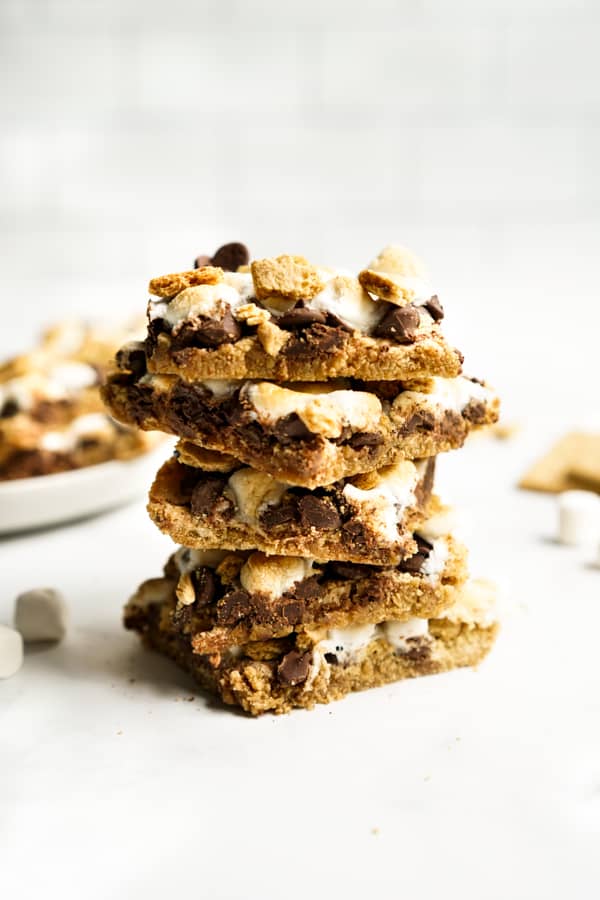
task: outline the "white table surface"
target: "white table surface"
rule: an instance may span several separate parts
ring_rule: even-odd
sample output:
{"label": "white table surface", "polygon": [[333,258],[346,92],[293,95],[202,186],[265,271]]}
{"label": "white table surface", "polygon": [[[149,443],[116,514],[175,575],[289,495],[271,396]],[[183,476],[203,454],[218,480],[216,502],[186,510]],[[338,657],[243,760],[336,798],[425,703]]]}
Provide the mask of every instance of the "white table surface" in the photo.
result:
{"label": "white table surface", "polygon": [[171,545],[147,520],[142,502],[82,523],[0,541],[0,620],[10,621],[15,594],[28,587],[44,584],[60,587],[68,597],[74,622],[65,643],[52,649],[29,650],[20,674],[0,684],[0,847],[3,898],[144,898],[186,896],[217,898],[363,897],[385,888],[386,896],[486,898],[597,898],[600,872],[600,703],[597,638],[600,631],[600,571],[589,564],[594,551],[554,545],[555,509],[553,498],[515,491],[514,480],[551,434],[531,428],[507,443],[484,438],[440,461],[440,491],[459,504],[475,572],[498,578],[506,599],[504,627],[494,652],[478,671],[464,671],[383,687],[316,710],[254,720],[217,707],[194,691],[191,682],[170,663],[140,648],[137,638],[120,627],[120,606],[142,578],[158,573]]}

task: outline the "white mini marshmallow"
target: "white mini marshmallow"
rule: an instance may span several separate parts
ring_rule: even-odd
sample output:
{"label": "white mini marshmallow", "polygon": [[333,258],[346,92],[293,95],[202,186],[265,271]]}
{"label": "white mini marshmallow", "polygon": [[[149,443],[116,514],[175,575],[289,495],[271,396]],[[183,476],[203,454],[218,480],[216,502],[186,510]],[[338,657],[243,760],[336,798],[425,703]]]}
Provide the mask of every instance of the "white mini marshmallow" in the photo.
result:
{"label": "white mini marshmallow", "polygon": [[600,497],[590,491],[576,490],[569,490],[559,495],[559,542],[568,545],[575,545],[588,543],[597,538],[600,533]]}
{"label": "white mini marshmallow", "polygon": [[7,626],[0,625],[0,679],[8,678],[15,674],[21,668],[23,661],[23,638],[19,632]]}
{"label": "white mini marshmallow", "polygon": [[25,642],[54,641],[59,641],[63,639],[66,633],[68,620],[68,610],[62,594],[52,588],[41,588],[28,591],[18,596],[16,601],[15,618],[15,625]]}

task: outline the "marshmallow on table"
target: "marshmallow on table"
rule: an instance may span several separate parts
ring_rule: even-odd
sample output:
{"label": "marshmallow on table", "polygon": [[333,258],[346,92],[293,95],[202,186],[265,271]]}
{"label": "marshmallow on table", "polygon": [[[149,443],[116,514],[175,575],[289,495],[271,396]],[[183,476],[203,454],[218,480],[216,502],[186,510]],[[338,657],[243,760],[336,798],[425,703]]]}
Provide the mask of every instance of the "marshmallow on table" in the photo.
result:
{"label": "marshmallow on table", "polygon": [[65,635],[67,629],[68,613],[66,603],[61,593],[51,588],[41,588],[28,591],[18,596],[16,601],[15,618],[15,626],[21,634],[25,642],[54,641],[60,641]]}
{"label": "marshmallow on table", "polygon": [[21,634],[17,631],[7,626],[0,625],[0,679],[8,678],[15,674],[21,667],[23,662],[23,640]]}
{"label": "marshmallow on table", "polygon": [[600,497],[591,491],[571,490],[562,493],[559,497],[559,539],[561,543],[569,545],[577,545],[591,542],[600,535]]}

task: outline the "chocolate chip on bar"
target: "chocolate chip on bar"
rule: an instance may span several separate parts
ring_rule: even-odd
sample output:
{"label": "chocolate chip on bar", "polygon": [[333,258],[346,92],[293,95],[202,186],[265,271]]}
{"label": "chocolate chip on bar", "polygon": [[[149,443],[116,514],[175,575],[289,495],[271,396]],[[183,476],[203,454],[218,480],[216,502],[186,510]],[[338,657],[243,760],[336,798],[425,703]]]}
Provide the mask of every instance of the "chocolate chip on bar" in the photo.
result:
{"label": "chocolate chip on bar", "polygon": [[230,242],[220,247],[213,256],[211,261],[213,266],[219,267],[227,271],[237,271],[240,267],[248,265],[250,258],[249,250],[243,243],[237,242]]}
{"label": "chocolate chip on bar", "polygon": [[414,342],[420,322],[420,315],[417,309],[412,306],[407,306],[403,307],[395,307],[390,310],[376,328],[374,334],[379,337],[388,338],[400,344],[409,344]]}
{"label": "chocolate chip on bar", "polygon": [[320,498],[311,494],[307,494],[300,499],[298,506],[303,527],[315,528],[322,531],[334,530],[340,527],[341,521],[339,514],[331,502],[323,498]]}
{"label": "chocolate chip on bar", "polygon": [[131,341],[120,348],[116,355],[116,363],[118,368],[122,370],[129,371],[137,378],[143,376],[147,370],[145,342],[141,341]]}
{"label": "chocolate chip on bar", "polygon": [[444,310],[437,295],[433,295],[424,305],[426,310],[430,313],[435,322],[441,321],[444,317]]}
{"label": "chocolate chip on bar", "polygon": [[214,510],[216,503],[222,495],[225,482],[223,478],[213,477],[215,478],[208,478],[198,483],[193,490],[191,495],[190,506],[192,513],[197,516],[203,516],[210,515]]}
{"label": "chocolate chip on bar", "polygon": [[316,323],[321,324],[325,324],[326,320],[325,314],[318,310],[307,308],[299,304],[287,313],[281,316],[277,320],[277,324],[280,328],[292,330],[301,329],[312,325]]}
{"label": "chocolate chip on bar", "polygon": [[277,669],[278,678],[281,683],[293,686],[301,683],[307,680],[312,655],[310,650],[303,653],[297,650],[292,650],[284,656]]}

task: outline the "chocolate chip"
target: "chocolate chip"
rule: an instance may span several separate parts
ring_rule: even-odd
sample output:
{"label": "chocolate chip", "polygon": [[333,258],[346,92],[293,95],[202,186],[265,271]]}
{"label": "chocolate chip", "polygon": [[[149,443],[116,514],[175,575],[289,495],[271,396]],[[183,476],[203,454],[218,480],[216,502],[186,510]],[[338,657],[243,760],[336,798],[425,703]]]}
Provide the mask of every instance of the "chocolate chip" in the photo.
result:
{"label": "chocolate chip", "polygon": [[288,340],[283,351],[286,356],[292,359],[302,359],[307,361],[318,360],[323,354],[333,352],[341,348],[347,341],[349,336],[345,327],[332,327],[318,323],[316,323],[302,331],[294,338]]}
{"label": "chocolate chip", "polygon": [[152,356],[156,349],[159,335],[163,333],[170,333],[170,327],[168,322],[164,318],[157,317],[149,320],[147,328],[147,335],[145,343],[145,347],[147,356]]}
{"label": "chocolate chip", "polygon": [[13,399],[7,399],[3,405],[0,410],[0,418],[9,418],[15,416],[19,411],[19,406],[17,402]]}
{"label": "chocolate chip", "polygon": [[312,655],[310,650],[303,653],[297,650],[292,650],[284,656],[277,668],[277,673],[280,683],[292,686],[302,683],[307,679]]}
{"label": "chocolate chip", "polygon": [[214,571],[208,567],[201,567],[200,569],[195,570],[192,577],[195,584],[196,602],[199,606],[204,606],[209,604],[214,600],[217,590],[217,581]]}
{"label": "chocolate chip", "polygon": [[285,622],[291,625],[298,625],[302,620],[302,616],[303,608],[301,603],[292,601],[284,605],[282,609],[282,617]]}
{"label": "chocolate chip", "polygon": [[437,295],[433,295],[424,305],[425,309],[429,312],[435,322],[441,321],[444,317],[444,310]]}
{"label": "chocolate chip", "polygon": [[346,562],[332,562],[330,565],[331,573],[336,577],[348,580],[352,580],[365,578],[372,574],[372,569],[369,565]]}
{"label": "chocolate chip", "polygon": [[191,513],[195,516],[206,516],[212,513],[218,500],[222,495],[223,490],[225,483],[224,479],[217,477],[208,477],[199,482],[194,488],[191,495],[190,504]]}
{"label": "chocolate chip", "polygon": [[301,440],[314,436],[296,413],[292,413],[280,419],[276,422],[272,430],[275,436],[279,439],[284,441],[288,439]]}
{"label": "chocolate chip", "polygon": [[404,423],[401,429],[402,437],[417,431],[422,431],[429,432],[434,430],[435,426],[435,415],[430,411],[423,410],[415,413]]}
{"label": "chocolate chip", "polygon": [[334,530],[340,527],[341,521],[339,514],[332,503],[326,499],[317,497],[311,494],[308,494],[300,498],[298,505],[302,525],[306,528],[315,528],[321,531],[329,531]]}
{"label": "chocolate chip", "polygon": [[423,565],[430,555],[433,545],[422,537],[415,535],[415,539],[418,549],[416,553],[411,557],[402,561],[399,565],[400,571],[411,574],[419,574]]}
{"label": "chocolate chip", "polygon": [[315,575],[297,582],[294,586],[291,592],[297,598],[301,600],[306,600],[317,597],[321,594],[321,586],[319,582],[319,576]]}
{"label": "chocolate chip", "polygon": [[348,442],[351,447],[356,450],[360,449],[363,447],[373,447],[378,446],[383,443],[383,437],[381,434],[374,432],[359,432],[351,436]]}
{"label": "chocolate chip", "polygon": [[288,524],[295,521],[297,517],[297,513],[295,505],[291,503],[284,503],[282,504],[271,504],[265,507],[260,514],[259,519],[262,526],[268,528],[276,527],[281,525]]}
{"label": "chocolate chip", "polygon": [[338,658],[336,654],[334,653],[329,652],[324,654],[325,661],[331,665],[334,665],[338,663]]}
{"label": "chocolate chip", "polygon": [[231,343],[237,341],[242,333],[241,327],[232,314],[231,310],[227,310],[220,319],[213,319],[202,317],[185,321],[173,332],[172,349],[176,351],[190,347],[216,347],[226,343]]}
{"label": "chocolate chip", "polygon": [[225,595],[217,604],[217,623],[220,625],[231,625],[235,624],[241,619],[248,615],[251,610],[250,596],[247,591],[240,589]]}
{"label": "chocolate chip", "polygon": [[482,401],[472,400],[462,409],[462,417],[472,424],[479,424],[485,421],[486,413],[486,404]]}
{"label": "chocolate chip", "polygon": [[231,242],[220,247],[213,256],[211,261],[213,266],[221,268],[228,271],[237,271],[239,267],[248,264],[250,257],[248,249],[244,244],[237,242]]}
{"label": "chocolate chip", "polygon": [[194,264],[194,269],[206,267],[211,265],[211,258],[207,255],[200,255],[195,258]]}
{"label": "chocolate chip", "polygon": [[139,378],[146,374],[147,369],[146,358],[146,347],[144,342],[140,341],[133,341],[121,347],[117,352],[116,357],[117,368],[129,371],[137,378]]}
{"label": "chocolate chip", "polygon": [[403,344],[413,343],[416,337],[417,331],[420,321],[420,315],[417,309],[412,306],[406,306],[404,307],[394,307],[385,315],[383,319],[374,330],[374,334],[379,337],[388,338],[398,343]]}
{"label": "chocolate chip", "polygon": [[284,329],[290,330],[301,329],[317,323],[324,324],[326,320],[326,316],[322,312],[298,305],[287,313],[280,317],[276,321],[278,326]]}
{"label": "chocolate chip", "polygon": [[327,326],[343,331],[347,333],[353,333],[354,329],[334,314],[329,312],[327,316],[326,322]]}
{"label": "chocolate chip", "polygon": [[429,640],[421,638],[407,638],[407,644],[411,645],[409,648],[400,654],[403,659],[407,659],[413,662],[423,662],[431,657],[431,644]]}

